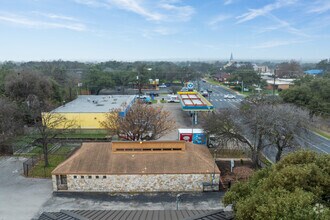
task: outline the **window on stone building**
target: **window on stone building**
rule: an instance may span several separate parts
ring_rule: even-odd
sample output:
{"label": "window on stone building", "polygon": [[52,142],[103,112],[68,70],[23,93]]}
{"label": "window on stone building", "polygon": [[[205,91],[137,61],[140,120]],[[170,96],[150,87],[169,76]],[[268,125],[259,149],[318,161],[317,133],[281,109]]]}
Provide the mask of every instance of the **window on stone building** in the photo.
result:
{"label": "window on stone building", "polygon": [[92,176],[88,176],[89,179],[92,179]]}
{"label": "window on stone building", "polygon": [[84,179],[84,176],[81,176],[81,179]]}
{"label": "window on stone building", "polygon": [[103,176],[103,179],[106,179],[106,176]]}
{"label": "window on stone building", "polygon": [[75,179],[77,179],[77,176],[72,177]]}
{"label": "window on stone building", "polygon": [[99,179],[99,176],[96,176],[96,179]]}

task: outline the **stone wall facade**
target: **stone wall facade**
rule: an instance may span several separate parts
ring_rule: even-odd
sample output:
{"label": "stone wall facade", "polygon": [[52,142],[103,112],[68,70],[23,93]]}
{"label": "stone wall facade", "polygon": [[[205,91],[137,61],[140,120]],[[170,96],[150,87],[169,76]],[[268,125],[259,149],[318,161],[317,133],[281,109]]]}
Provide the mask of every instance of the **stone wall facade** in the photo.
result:
{"label": "stone wall facade", "polygon": [[[67,175],[67,191],[86,192],[171,192],[175,191],[179,192],[190,191],[202,191],[203,187],[202,183],[205,182],[211,183],[213,174],[144,174],[142,175]],[[56,182],[56,176],[52,175],[53,183],[53,187],[54,191],[59,191]],[[214,180],[214,184],[219,184],[220,174],[216,174]]]}

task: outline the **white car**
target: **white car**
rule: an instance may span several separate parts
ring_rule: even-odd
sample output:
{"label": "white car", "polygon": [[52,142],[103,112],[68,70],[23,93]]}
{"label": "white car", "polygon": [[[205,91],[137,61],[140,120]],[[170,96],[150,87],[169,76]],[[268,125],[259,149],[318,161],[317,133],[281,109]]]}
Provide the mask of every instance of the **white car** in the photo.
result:
{"label": "white car", "polygon": [[160,88],[166,88],[168,87],[164,84],[157,86]]}
{"label": "white car", "polygon": [[225,93],[224,98],[230,99],[234,99],[237,97],[235,95],[231,94],[226,94]]}

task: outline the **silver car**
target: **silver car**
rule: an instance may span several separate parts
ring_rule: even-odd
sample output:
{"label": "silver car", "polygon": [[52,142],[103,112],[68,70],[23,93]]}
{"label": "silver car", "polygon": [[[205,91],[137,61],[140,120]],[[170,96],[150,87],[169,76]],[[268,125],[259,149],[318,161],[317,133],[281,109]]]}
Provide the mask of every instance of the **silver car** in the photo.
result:
{"label": "silver car", "polygon": [[224,98],[230,99],[234,99],[237,97],[235,95],[231,94],[226,94],[225,93]]}

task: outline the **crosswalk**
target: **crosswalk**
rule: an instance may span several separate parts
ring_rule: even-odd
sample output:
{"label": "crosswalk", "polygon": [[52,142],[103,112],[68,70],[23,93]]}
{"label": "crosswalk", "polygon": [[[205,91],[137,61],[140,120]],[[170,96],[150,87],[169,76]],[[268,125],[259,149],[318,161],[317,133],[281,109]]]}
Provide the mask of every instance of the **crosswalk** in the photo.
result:
{"label": "crosswalk", "polygon": [[214,102],[240,102],[243,100],[241,99],[215,99],[217,98],[213,99],[211,97],[210,101],[212,102],[216,101]]}

